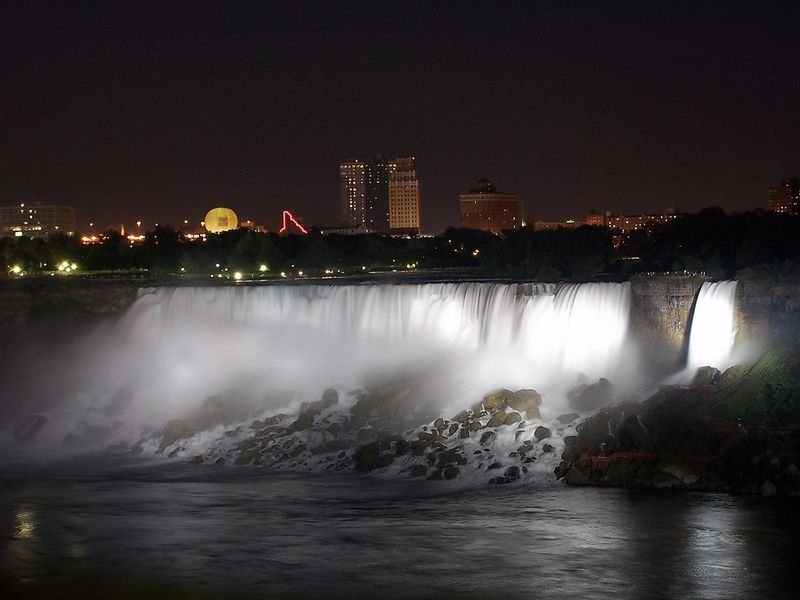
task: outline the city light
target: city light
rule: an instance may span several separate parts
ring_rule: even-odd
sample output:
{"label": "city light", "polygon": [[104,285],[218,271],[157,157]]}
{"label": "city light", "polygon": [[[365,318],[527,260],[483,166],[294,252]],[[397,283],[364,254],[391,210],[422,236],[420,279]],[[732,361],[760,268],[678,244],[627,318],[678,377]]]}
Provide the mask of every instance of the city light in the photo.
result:
{"label": "city light", "polygon": [[281,234],[286,233],[289,223],[293,224],[297,228],[299,229],[302,234],[306,235],[308,232],[294,217],[289,210],[283,210],[282,215],[282,226],[279,232]]}
{"label": "city light", "polygon": [[261,264],[259,267],[259,271],[263,273],[264,272],[268,271],[268,268],[266,264]]}
{"label": "city light", "polygon": [[233,274],[233,276],[234,280],[238,281],[242,279],[243,276],[241,272],[238,271]]}

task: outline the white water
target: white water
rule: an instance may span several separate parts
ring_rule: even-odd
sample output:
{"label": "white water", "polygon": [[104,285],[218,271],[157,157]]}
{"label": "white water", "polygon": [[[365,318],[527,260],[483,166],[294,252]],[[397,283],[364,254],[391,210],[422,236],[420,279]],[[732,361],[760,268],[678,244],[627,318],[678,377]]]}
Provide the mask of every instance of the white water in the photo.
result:
{"label": "white water", "polygon": [[543,396],[542,415],[546,420],[568,411],[566,393],[580,382],[590,383],[603,376],[620,385],[637,370],[627,340],[631,285],[606,283],[547,285],[468,282],[401,285],[376,284],[145,289],[113,330],[98,331],[78,343],[72,356],[62,358],[41,382],[37,395],[54,398],[47,429],[56,444],[67,434],[96,423],[114,429],[114,441],[135,442],[146,428],[160,429],[168,419],[184,418],[213,394],[235,394],[268,410],[295,413],[300,402],[318,400],[325,387],[337,387],[343,394],[402,375],[412,383],[419,402],[449,417],[480,400],[485,393],[499,387],[537,389]]}
{"label": "white water", "polygon": [[712,366],[722,370],[732,365],[731,355],[736,332],[734,324],[735,300],[737,281],[722,281],[720,282],[707,282],[702,285],[698,295],[691,324],[687,368],[692,372],[701,366]]}

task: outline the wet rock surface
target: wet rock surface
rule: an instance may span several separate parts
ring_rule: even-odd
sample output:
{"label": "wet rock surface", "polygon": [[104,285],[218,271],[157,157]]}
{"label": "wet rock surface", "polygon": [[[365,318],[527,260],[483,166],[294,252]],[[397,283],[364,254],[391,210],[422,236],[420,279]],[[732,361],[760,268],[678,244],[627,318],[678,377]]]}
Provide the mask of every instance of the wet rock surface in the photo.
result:
{"label": "wet rock surface", "polygon": [[753,365],[732,367],[723,373],[708,366],[699,369],[688,386],[665,386],[645,402],[619,404],[602,409],[577,427],[578,436],[565,438],[561,461],[554,473],[571,485],[603,485],[628,487],[673,488],[759,494],[763,496],[800,495],[800,480],[797,466],[800,462],[800,355],[794,347],[773,349],[765,353]]}

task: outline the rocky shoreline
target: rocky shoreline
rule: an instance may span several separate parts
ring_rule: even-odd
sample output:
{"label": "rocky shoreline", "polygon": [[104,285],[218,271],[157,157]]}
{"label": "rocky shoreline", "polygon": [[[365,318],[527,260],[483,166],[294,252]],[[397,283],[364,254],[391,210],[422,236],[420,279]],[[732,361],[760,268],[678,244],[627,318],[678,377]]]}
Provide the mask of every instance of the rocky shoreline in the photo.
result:
{"label": "rocky shoreline", "polygon": [[[70,450],[109,450],[120,453],[159,456],[201,464],[232,465],[315,472],[350,470],[379,477],[494,484],[564,480],[569,485],[677,489],[800,497],[800,353],[795,345],[772,347],[751,364],[732,367],[722,373],[708,366],[699,369],[690,385],[665,385],[645,401],[624,400],[612,383],[604,379],[576,386],[566,395],[571,411],[545,420],[540,411],[544,398],[534,389],[496,389],[452,416],[436,414],[412,373],[402,373],[357,390],[326,389],[318,401],[301,403],[294,411],[265,413],[262,406],[234,393],[209,397],[187,417],[172,420],[131,444],[116,436],[115,420],[132,400],[123,393],[114,396],[102,412],[106,422],[81,422],[62,438],[61,447]],[[14,443],[21,448],[35,442],[49,429],[47,415],[35,414],[18,421],[12,432]]]}

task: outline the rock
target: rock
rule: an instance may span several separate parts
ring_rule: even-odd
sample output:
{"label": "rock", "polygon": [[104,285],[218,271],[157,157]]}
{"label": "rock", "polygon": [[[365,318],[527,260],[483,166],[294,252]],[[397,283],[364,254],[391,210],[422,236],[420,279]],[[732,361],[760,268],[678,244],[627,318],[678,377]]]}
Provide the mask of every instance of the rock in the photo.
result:
{"label": "rock", "polygon": [[490,444],[496,437],[496,433],[493,431],[487,431],[481,435],[480,442],[483,445]]}
{"label": "rock", "polygon": [[487,467],[487,470],[493,470],[497,469],[502,468],[503,465],[502,464],[498,462],[494,462]]}
{"label": "rock", "polygon": [[409,472],[410,476],[414,478],[425,476],[427,472],[427,467],[422,464],[416,464],[411,467]]}
{"label": "rock", "polygon": [[557,417],[557,421],[562,424],[565,425],[569,424],[581,417],[578,413],[567,413]]}
{"label": "rock", "polygon": [[470,419],[473,411],[467,410],[463,410],[453,417],[453,421],[463,424],[468,422]]}
{"label": "rock", "polygon": [[418,439],[422,441],[431,441],[442,442],[446,440],[446,437],[438,434],[427,432],[418,432]]}
{"label": "rock", "polygon": [[460,472],[458,467],[452,466],[444,468],[443,472],[444,478],[448,480],[452,480],[458,476]]}
{"label": "rock", "polygon": [[442,430],[444,429],[446,424],[445,420],[442,417],[438,417],[434,422],[432,426],[438,430]]}
{"label": "rock", "polygon": [[193,432],[190,425],[183,419],[176,419],[168,422],[162,432],[162,439],[159,445],[159,451],[162,451],[180,439],[190,436]]}
{"label": "rock", "polygon": [[543,453],[549,453],[553,452],[555,448],[551,445],[547,443],[545,443],[542,448]]}
{"label": "rock", "polygon": [[308,404],[302,404],[300,408],[300,413],[296,422],[292,424],[290,428],[294,431],[301,431],[310,428],[314,423],[317,417],[325,410],[338,403],[338,392],[332,388],[328,388],[323,393],[322,397],[319,401]]}
{"label": "rock", "polygon": [[489,484],[506,484],[514,482],[520,478],[520,468],[517,466],[512,466],[507,468],[503,476],[496,477],[489,480]]}
{"label": "rock", "polygon": [[15,441],[19,443],[24,443],[32,440],[44,426],[47,422],[47,418],[42,415],[35,414],[24,417],[15,427],[12,434]]}
{"label": "rock", "polygon": [[468,429],[471,431],[477,431],[481,429],[481,423],[477,421],[474,421],[468,425]]}
{"label": "rock", "polygon": [[204,462],[204,458],[202,455],[198,455],[191,458],[190,463],[192,464],[203,464]]}
{"label": "rock", "polygon": [[441,468],[451,464],[457,463],[461,460],[462,456],[461,452],[456,449],[451,449],[438,453],[438,466]]}
{"label": "rock", "polygon": [[522,419],[521,415],[517,412],[511,412],[505,417],[504,421],[504,425],[509,426],[521,421]]}
{"label": "rock", "polygon": [[492,416],[487,423],[486,427],[497,427],[503,425],[505,421],[506,417],[506,413],[502,411],[499,411]]}
{"label": "rock", "polygon": [[549,428],[542,426],[537,426],[534,432],[534,438],[538,441],[548,438],[552,436],[552,432]]}
{"label": "rock", "polygon": [[226,462],[224,457],[218,457],[214,463],[214,464],[219,465],[224,465]]}
{"label": "rock", "polygon": [[719,384],[722,386],[728,386],[738,381],[747,371],[747,367],[742,365],[735,365],[725,370],[721,375],[719,379]]}
{"label": "rock", "polygon": [[720,382],[721,374],[719,370],[710,366],[704,366],[699,368],[698,368],[692,380],[692,385],[714,385]]}
{"label": "rock", "polygon": [[691,487],[701,478],[695,473],[686,467],[686,466],[674,463],[658,464],[658,470],[670,476],[680,484],[680,487]]}
{"label": "rock", "polygon": [[623,420],[614,433],[623,447],[633,450],[647,450],[652,448],[652,441],[649,432],[642,422],[638,415],[630,415]]}
{"label": "rock", "polygon": [[513,394],[509,389],[502,388],[489,393],[483,397],[482,403],[483,407],[488,411],[492,412],[501,408],[505,405],[506,399],[512,396]]}
{"label": "rock", "polygon": [[256,430],[262,429],[266,426],[264,422],[260,420],[257,419],[252,421],[250,428]]}
{"label": "rock", "polygon": [[596,410],[601,407],[612,403],[615,399],[616,393],[613,385],[606,378],[600,378],[597,383],[586,386],[581,386],[569,392],[567,396],[571,407],[576,410],[582,412],[588,412]]}
{"label": "rock", "polygon": [[449,427],[448,433],[447,436],[449,437],[455,434],[459,429],[459,423],[451,423]]}
{"label": "rock", "polygon": [[506,399],[506,404],[517,411],[523,412],[528,412],[530,417],[530,411],[532,410],[536,412],[537,417],[539,413],[538,408],[541,405],[542,399],[541,395],[536,391],[532,389],[520,389]]}
{"label": "rock", "polygon": [[777,489],[775,485],[772,481],[767,480],[762,482],[758,488],[758,492],[760,496],[765,497],[774,497],[777,493]]}

